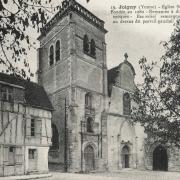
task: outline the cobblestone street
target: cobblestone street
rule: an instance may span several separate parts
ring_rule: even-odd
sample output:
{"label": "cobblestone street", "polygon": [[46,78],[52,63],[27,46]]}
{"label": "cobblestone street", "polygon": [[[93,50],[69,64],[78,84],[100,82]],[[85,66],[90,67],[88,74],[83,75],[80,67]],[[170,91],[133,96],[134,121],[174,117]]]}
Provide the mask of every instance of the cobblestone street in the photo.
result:
{"label": "cobblestone street", "polygon": [[100,173],[82,174],[78,174],[62,173],[52,172],[52,177],[50,178],[46,178],[44,179],[53,180],[87,180],[85,179],[92,180],[111,180],[109,179],[116,180],[179,180],[180,178],[180,173],[174,172],[167,172],[141,171],[135,171],[127,170],[129,171],[125,171],[110,173]]}

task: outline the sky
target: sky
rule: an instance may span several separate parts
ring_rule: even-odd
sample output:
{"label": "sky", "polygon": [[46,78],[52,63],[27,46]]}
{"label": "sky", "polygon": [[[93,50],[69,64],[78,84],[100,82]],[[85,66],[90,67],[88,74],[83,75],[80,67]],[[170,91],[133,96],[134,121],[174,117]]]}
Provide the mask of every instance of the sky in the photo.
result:
{"label": "sky", "polygon": [[[134,66],[136,73],[136,82],[141,82],[142,78],[138,62],[143,56],[147,58],[149,62],[154,61],[159,61],[164,52],[164,49],[160,43],[162,41],[167,41],[172,33],[174,28],[173,24],[119,24],[121,23],[115,24],[112,23],[113,19],[110,10],[111,6],[116,5],[116,6],[123,5],[155,5],[159,6],[166,5],[178,5],[179,0],[170,0],[172,1],[164,0],[120,0],[92,0],[88,3],[84,0],[76,0],[81,4],[90,11],[105,22],[105,29],[109,30],[106,35],[107,51],[107,63],[108,69],[118,65],[119,64],[124,61],[124,54],[128,52],[128,61]],[[37,69],[37,56],[35,50],[31,50],[28,55],[31,60],[31,68],[35,73]],[[37,36],[33,33],[32,36],[34,38]]]}

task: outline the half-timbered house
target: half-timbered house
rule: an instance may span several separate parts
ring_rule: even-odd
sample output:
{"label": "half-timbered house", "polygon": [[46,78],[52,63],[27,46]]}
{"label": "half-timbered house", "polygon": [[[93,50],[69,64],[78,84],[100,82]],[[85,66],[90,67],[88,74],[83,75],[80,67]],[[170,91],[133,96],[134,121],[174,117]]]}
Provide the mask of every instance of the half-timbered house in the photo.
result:
{"label": "half-timbered house", "polygon": [[52,106],[43,88],[35,83],[21,79],[12,75],[0,73],[0,176],[21,175],[25,174],[38,173],[48,173],[48,153],[49,147],[51,143],[51,116]]}

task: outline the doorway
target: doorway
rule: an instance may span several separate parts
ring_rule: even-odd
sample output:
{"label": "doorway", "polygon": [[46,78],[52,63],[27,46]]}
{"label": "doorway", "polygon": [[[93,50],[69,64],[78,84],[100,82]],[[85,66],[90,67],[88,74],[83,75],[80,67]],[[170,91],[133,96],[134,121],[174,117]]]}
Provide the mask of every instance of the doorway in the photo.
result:
{"label": "doorway", "polygon": [[29,172],[30,171],[34,171],[37,170],[37,150],[35,149],[29,149],[28,152],[29,150],[28,155],[29,162],[28,167]]}
{"label": "doorway", "polygon": [[162,146],[160,145],[156,147],[153,152],[153,170],[156,171],[168,171],[168,159],[167,152],[165,148]]}
{"label": "doorway", "polygon": [[85,170],[86,172],[93,171],[95,168],[95,163],[94,150],[92,146],[88,145],[85,149],[84,152],[85,166]]}
{"label": "doorway", "polygon": [[122,168],[130,168],[130,163],[129,165],[130,157],[130,151],[128,146],[126,144],[122,149]]}

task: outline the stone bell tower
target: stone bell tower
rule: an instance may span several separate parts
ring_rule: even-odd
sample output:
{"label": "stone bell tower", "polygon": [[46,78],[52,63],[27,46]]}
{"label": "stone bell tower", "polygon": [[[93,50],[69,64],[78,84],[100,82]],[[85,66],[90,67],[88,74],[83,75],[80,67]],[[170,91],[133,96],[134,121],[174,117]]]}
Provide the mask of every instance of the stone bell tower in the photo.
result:
{"label": "stone bell tower", "polygon": [[65,170],[73,172],[95,170],[104,168],[106,164],[106,150],[103,141],[106,137],[106,133],[103,134],[103,130],[106,125],[103,120],[107,117],[104,114],[106,108],[107,86],[106,48],[105,37],[106,31],[104,27],[104,22],[90,12],[74,0],[64,0],[59,11],[42,29],[40,37],[38,38],[40,42],[38,69],[38,80],[40,84],[44,86],[54,107],[52,127],[53,138],[52,139],[52,147],[50,148],[49,155],[50,169],[55,163],[55,167],[60,168],[64,165]]}

